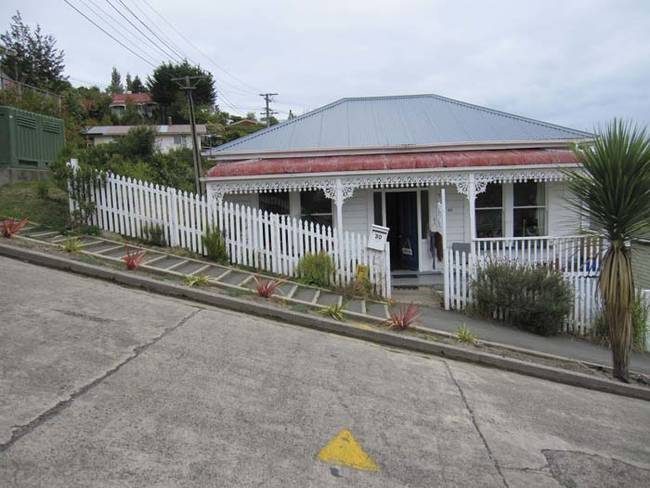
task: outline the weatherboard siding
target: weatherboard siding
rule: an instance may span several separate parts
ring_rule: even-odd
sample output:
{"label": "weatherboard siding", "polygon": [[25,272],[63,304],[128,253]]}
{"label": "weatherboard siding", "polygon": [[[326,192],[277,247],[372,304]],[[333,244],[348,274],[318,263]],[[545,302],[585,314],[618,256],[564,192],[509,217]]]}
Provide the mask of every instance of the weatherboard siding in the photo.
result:
{"label": "weatherboard siding", "polygon": [[642,288],[640,289],[650,290],[650,243],[634,242],[632,246],[632,263],[636,288]]}
{"label": "weatherboard siding", "polygon": [[557,237],[566,236],[573,236],[580,233],[580,217],[568,202],[569,192],[566,182],[550,182],[546,184],[547,214],[547,219],[548,235]]}
{"label": "weatherboard siding", "polygon": [[[369,195],[370,190],[356,190],[351,198],[347,199],[343,206],[343,230],[365,234],[369,232],[370,223],[368,219],[369,217]],[[335,212],[335,207],[332,208]]]}

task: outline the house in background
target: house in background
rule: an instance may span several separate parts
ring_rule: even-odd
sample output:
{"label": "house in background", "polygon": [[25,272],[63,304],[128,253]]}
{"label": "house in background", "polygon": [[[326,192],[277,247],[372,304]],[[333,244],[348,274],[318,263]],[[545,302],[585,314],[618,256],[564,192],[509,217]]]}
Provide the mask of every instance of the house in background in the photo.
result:
{"label": "house in background", "polygon": [[126,112],[127,104],[133,104],[141,116],[146,119],[152,119],[154,111],[157,106],[149,93],[132,93],[128,92],[121,94],[113,94],[111,103],[109,106],[112,114],[119,118]]}
{"label": "house in background", "polygon": [[435,95],[415,95],[342,99],[296,118],[206,151],[204,155],[215,163],[205,178],[208,194],[217,199],[224,199],[281,214],[286,214],[333,226],[338,231],[354,231],[368,234],[372,223],[389,227],[391,273],[396,277],[407,275],[419,279],[442,272],[444,253],[452,249],[463,249],[482,239],[525,238],[573,236],[581,230],[581,220],[567,204],[566,170],[578,167],[570,144],[592,140],[589,133],[478,106]]}
{"label": "house in background", "polygon": [[[192,143],[191,126],[188,124],[178,124],[176,125],[167,125],[147,126],[153,128],[156,134],[155,142],[156,146],[161,152],[166,153],[172,149],[185,148],[192,148]],[[144,126],[96,126],[86,129],[84,133],[95,145],[110,142],[120,137],[127,135],[129,131],[134,128]],[[206,125],[202,124],[196,124],[197,142],[200,148],[201,141],[201,137],[207,133]]]}

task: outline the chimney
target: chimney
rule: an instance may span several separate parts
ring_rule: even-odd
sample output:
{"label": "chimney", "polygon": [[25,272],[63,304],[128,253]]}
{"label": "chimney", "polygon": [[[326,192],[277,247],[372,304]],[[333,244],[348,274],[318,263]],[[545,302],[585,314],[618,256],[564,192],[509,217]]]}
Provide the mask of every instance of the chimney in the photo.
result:
{"label": "chimney", "polygon": [[173,117],[169,116],[167,118],[167,123],[168,125],[172,125],[172,118]]}

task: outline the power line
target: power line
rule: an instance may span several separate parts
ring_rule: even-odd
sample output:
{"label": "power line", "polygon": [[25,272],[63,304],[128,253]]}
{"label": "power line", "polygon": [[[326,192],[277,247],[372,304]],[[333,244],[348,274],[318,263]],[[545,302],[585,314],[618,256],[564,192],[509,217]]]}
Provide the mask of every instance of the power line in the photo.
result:
{"label": "power line", "polygon": [[[182,56],[192,62],[193,64],[198,65],[198,63],[190,58],[169,36],[165,35],[164,31],[160,28],[140,6],[137,1],[133,4],[134,6],[148,22],[152,26],[157,30],[160,31],[160,35],[151,27],[142,21],[122,0],[118,0],[133,15],[157,38],[177,54]],[[223,84],[242,94],[249,94],[224,80],[220,79],[216,81],[220,93],[225,105],[236,111],[240,109],[226,96]],[[165,20],[158,12],[154,10],[158,16]],[[171,26],[176,32],[180,34],[172,24]]]}
{"label": "power line", "polygon": [[118,0],[120,4],[122,4],[133,17],[134,17],[150,32],[161,42],[173,53],[181,59],[188,57],[184,56],[178,53],[178,51],[173,48],[169,46],[169,44],[165,41],[144,22],[121,0]]}
{"label": "power line", "polygon": [[163,53],[164,57],[170,59],[174,60],[174,55],[171,55],[167,52],[159,45],[148,36],[136,25],[113,4],[110,0],[106,0],[107,3],[123,18],[138,32],[154,46],[158,50]]}
{"label": "power line", "polygon": [[143,57],[103,28],[85,14],[75,6],[67,0],[63,0],[67,4],[81,15],[92,24],[103,32],[131,53],[152,67],[156,69],[156,65]]}
{"label": "power line", "polygon": [[[93,8],[84,0],[80,0],[81,3],[99,19],[101,19],[106,26],[111,28],[117,35],[123,37],[126,41],[133,45],[134,40],[136,45],[139,45],[142,41],[125,27],[124,28],[123,23],[115,19],[112,14],[104,9],[93,0],[87,0],[92,4]],[[156,60],[147,54],[143,54],[144,56],[156,63]],[[116,26],[120,27],[123,32],[118,32]],[[106,20],[106,17],[113,21],[113,24]],[[101,13],[97,13],[98,9]],[[142,50],[138,51],[142,54]]]}
{"label": "power line", "polygon": [[255,92],[258,92],[259,90],[241,79],[237,77],[221,66],[202,50],[191,41],[160,13],[152,6],[148,0],[143,0],[146,5],[159,17],[180,37],[189,45],[201,54],[217,68],[229,76],[243,85],[247,86]]}

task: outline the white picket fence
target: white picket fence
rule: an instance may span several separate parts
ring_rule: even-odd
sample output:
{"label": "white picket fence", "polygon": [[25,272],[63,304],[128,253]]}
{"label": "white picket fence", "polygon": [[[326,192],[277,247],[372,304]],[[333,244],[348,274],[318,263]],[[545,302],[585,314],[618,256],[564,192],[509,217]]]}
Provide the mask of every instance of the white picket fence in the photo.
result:
{"label": "white picket fence", "polygon": [[[354,281],[360,266],[365,266],[375,294],[390,299],[391,289],[388,246],[382,253],[368,250],[368,236],[351,232],[338,233],[330,227],[284,215],[280,215],[229,202],[220,202],[203,196],[108,173],[91,184],[86,193],[97,208],[90,222],[105,230],[135,238],[145,238],[148,226],[161,227],[167,244],[205,255],[202,237],[209,228],[218,227],[224,237],[231,263],[291,277],[297,276],[297,265],[302,256],[324,252],[334,259],[335,269],[332,279],[335,285],[344,286]],[[77,208],[77,203],[71,200],[71,212]]]}
{"label": "white picket fence", "polygon": [[600,302],[597,290],[597,277],[604,244],[600,238],[592,236],[572,236],[568,237],[501,238],[487,239],[475,239],[472,245],[473,252],[465,252],[448,250],[445,254],[445,308],[463,310],[472,302],[471,282],[483,265],[494,262],[515,262],[526,266],[547,265],[562,272],[565,279],[573,290],[574,302],[571,312],[564,325],[565,331],[581,335],[588,332],[600,309]]}

